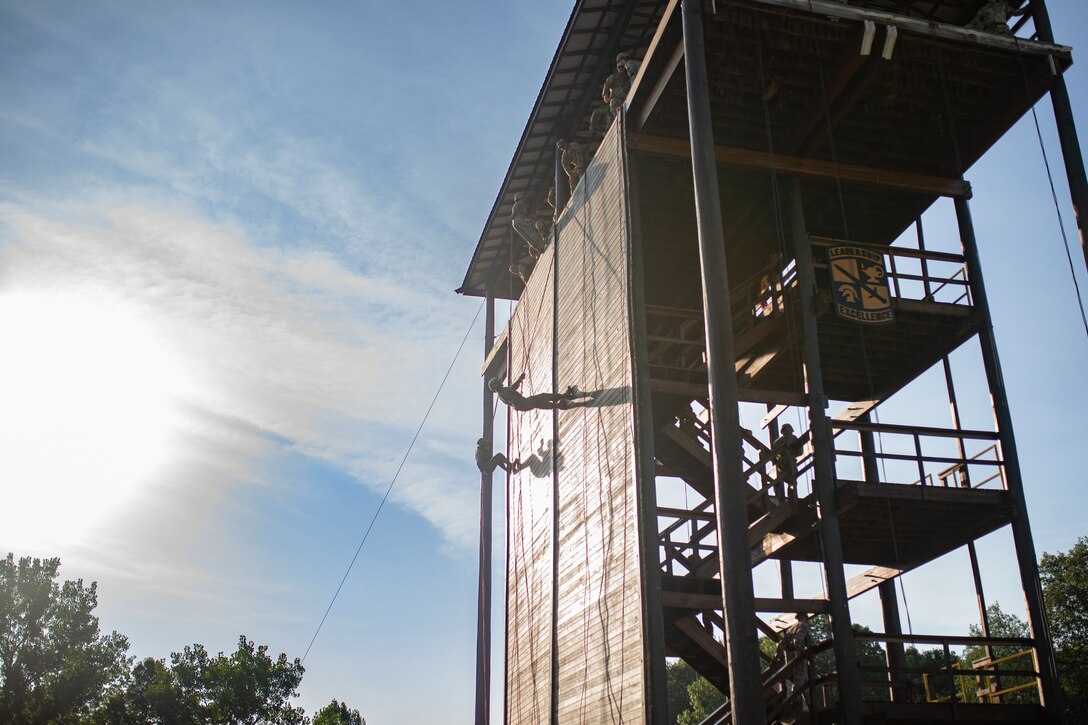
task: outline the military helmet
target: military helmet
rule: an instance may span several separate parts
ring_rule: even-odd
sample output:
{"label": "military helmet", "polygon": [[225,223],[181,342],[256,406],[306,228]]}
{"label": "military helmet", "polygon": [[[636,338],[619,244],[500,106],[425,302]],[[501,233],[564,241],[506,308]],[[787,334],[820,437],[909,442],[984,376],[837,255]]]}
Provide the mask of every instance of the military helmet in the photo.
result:
{"label": "military helmet", "polygon": [[793,433],[793,427],[789,423],[782,425],[781,432],[783,434]]}
{"label": "military helmet", "polygon": [[627,51],[621,51],[616,57],[616,63],[618,64],[623,63],[627,61],[631,58],[631,52]]}

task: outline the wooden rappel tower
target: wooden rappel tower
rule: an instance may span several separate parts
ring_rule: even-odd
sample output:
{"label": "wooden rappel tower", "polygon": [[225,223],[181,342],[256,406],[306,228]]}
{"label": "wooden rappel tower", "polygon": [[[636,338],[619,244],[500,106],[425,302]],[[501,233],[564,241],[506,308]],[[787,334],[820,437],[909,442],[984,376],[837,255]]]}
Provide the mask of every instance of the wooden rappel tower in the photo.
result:
{"label": "wooden rappel tower", "polygon": [[[1043,0],[1017,4],[1006,34],[970,27],[987,0],[580,0],[575,7],[459,292],[488,298],[484,377],[546,403],[507,409],[506,456],[519,464],[504,476],[506,511],[505,648],[506,723],[667,723],[666,662],[680,657],[728,696],[707,723],[1057,722],[1059,698],[1024,490],[993,332],[969,203],[971,166],[1043,97],[1053,97],[1074,204],[1088,210],[1088,191],[1062,72],[1072,63],[1070,49],[1055,43]],[[899,577],[956,551],[980,601],[981,637],[914,632],[902,622]],[[990,637],[975,540],[1003,528],[1012,532],[1007,574],[1022,583],[1030,638]],[[492,475],[484,473],[477,723],[489,722]],[[961,424],[952,353],[972,347],[976,369],[956,373],[986,382],[995,424],[976,430]],[[924,373],[942,378],[948,400],[920,401],[911,421],[897,420],[891,401]],[[621,50],[633,53],[630,91],[613,115],[600,105],[600,89]],[[584,144],[585,173],[571,190],[555,147],[559,138]],[[858,630],[850,614],[859,597],[879,598],[882,621]],[[947,229],[923,228],[922,213],[947,204],[958,221]],[[517,301],[506,329],[495,336],[495,304],[501,298]],[[491,440],[496,399],[485,385],[483,437]],[[538,250],[525,243],[525,221],[541,221]],[[966,646],[986,655],[951,665]],[[572,385],[581,393],[556,403]]]}

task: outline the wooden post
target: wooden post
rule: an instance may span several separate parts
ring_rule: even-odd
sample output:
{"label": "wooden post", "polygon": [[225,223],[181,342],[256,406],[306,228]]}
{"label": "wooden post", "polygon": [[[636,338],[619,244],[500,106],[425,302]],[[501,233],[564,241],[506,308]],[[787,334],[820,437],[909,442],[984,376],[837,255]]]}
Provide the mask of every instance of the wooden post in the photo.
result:
{"label": "wooden post", "polygon": [[[1069,187],[1083,252],[1088,266],[1088,235],[1085,230],[1088,225],[1088,179],[1077,133],[1070,99],[1064,76],[1058,73],[1051,86],[1050,94]],[[1055,43],[1053,31],[1047,8],[1044,0],[1029,0],[1038,39],[1044,42]]]}
{"label": "wooden post", "polygon": [[[889,671],[889,691],[892,702],[909,701],[908,693],[905,688],[896,685],[904,679],[903,669],[907,666],[905,652],[905,645],[901,642],[886,642],[886,658]],[[878,584],[878,592],[881,604],[884,633],[898,635],[903,634],[894,577]],[[862,430],[860,433],[864,480],[869,483],[881,483],[874,433],[870,430]],[[867,412],[859,421],[869,424],[871,417]],[[894,520],[889,523],[894,528]]]}
{"label": "wooden post", "polygon": [[804,347],[803,355],[813,457],[814,489],[819,508],[819,534],[823,552],[840,702],[845,725],[861,725],[863,716],[861,702],[861,683],[846,586],[837,502],[833,447],[823,387],[815,303],[816,284],[809,237],[805,223],[801,182],[795,178],[790,185],[790,218],[796,262]]}
{"label": "wooden post", "polygon": [[[492,560],[492,530],[493,474],[481,472],[480,507],[480,534],[476,674],[475,725],[488,725],[490,718],[491,638]],[[487,385],[486,374],[483,389],[483,424],[482,437],[493,445],[494,413],[494,394]],[[486,297],[484,354],[485,360],[494,345],[495,311],[495,297],[489,292]]]}
{"label": "wooden post", "polygon": [[1045,613],[1036,557],[1023,487],[1023,481],[1013,431],[1013,426],[999,361],[990,311],[981,272],[981,263],[967,199],[955,199],[955,206],[964,256],[967,264],[969,286],[978,320],[978,336],[1003,458],[1008,489],[1016,511],[1011,526],[1022,585],[1027,606],[1029,623],[1040,669],[1040,700],[1052,718],[1060,717],[1061,698],[1057,677],[1056,666]]}
{"label": "wooden post", "polygon": [[688,112],[707,349],[712,460],[715,492],[715,509],[719,548],[719,567],[723,593],[723,608],[732,723],[747,725],[765,722],[758,643],[752,621],[755,605],[748,539],[747,492],[739,454],[741,446],[734,345],[725,248],[713,134],[700,0],[682,0],[682,18]]}

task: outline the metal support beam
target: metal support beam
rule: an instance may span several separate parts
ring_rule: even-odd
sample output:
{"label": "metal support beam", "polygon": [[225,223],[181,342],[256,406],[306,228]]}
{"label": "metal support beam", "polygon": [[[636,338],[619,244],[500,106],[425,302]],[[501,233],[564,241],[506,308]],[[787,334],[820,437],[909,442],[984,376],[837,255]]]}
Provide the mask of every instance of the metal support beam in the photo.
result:
{"label": "metal support beam", "polygon": [[804,366],[814,464],[814,486],[819,508],[819,534],[824,556],[824,564],[830,611],[840,701],[844,725],[861,725],[863,718],[861,700],[861,680],[849,608],[838,514],[832,440],[823,387],[815,303],[816,287],[810,240],[805,223],[801,182],[795,179],[791,184],[789,213],[796,261],[804,347]]}
{"label": "metal support beam", "polygon": [[[480,538],[477,635],[475,725],[488,725],[490,719],[491,639],[492,557],[493,474],[481,472],[480,505]],[[493,445],[494,431],[494,394],[487,385],[487,377],[485,374],[483,389],[483,415],[482,438]],[[494,345],[495,329],[495,299],[489,292],[485,302],[485,320],[484,353],[485,357],[490,353]]]}
{"label": "metal support beam", "polygon": [[[1088,189],[1088,179],[1077,133],[1070,99],[1064,76],[1058,73],[1051,87],[1050,94],[1070,192],[1086,265],[1088,265]],[[1044,42],[1054,44],[1053,30],[1046,5],[1044,0],[1031,0],[1030,5],[1038,39]]]}
{"label": "metal support beam", "polygon": [[743,477],[739,453],[741,446],[734,345],[725,246],[715,154],[700,0],[682,0],[682,19],[688,113],[706,338],[716,519],[720,552],[719,570],[723,588],[723,607],[732,722],[754,725],[765,721],[758,642],[750,621],[755,608],[747,529],[747,485]]}
{"label": "metal support beam", "polygon": [[1005,466],[1007,486],[1017,513],[1011,525],[1015,550],[1040,672],[1040,699],[1052,717],[1057,718],[1061,710],[1061,699],[1054,656],[1045,613],[1036,557],[1027,509],[1022,477],[1010,413],[997,350],[988,300],[983,282],[980,259],[968,202],[957,198],[955,206],[964,256],[967,264],[969,286],[979,323],[978,328],[979,341]]}

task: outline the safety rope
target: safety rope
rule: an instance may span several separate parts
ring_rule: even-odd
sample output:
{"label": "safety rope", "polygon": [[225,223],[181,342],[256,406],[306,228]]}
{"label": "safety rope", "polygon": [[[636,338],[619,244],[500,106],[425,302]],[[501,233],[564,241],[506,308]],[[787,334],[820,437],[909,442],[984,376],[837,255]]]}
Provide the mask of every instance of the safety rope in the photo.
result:
{"label": "safety rope", "polygon": [[[1036,134],[1047,175],[1051,195],[1067,261],[1077,300],[1079,310],[1086,335],[1088,337],[1088,316],[1085,311],[1085,306],[1079,284],[1076,275],[1069,242],[1064,223],[1047,152],[1045,146],[1037,113],[1033,103],[1031,108]],[[1017,55],[1026,91],[1030,100],[1031,92],[1019,38],[1014,38],[1017,50]]]}
{"label": "safety rope", "polygon": [[374,513],[366,530],[308,645],[301,660],[305,661],[358,558],[405,464],[435,404],[459,357],[484,305],[480,304],[455,354],[425,412],[377,508]]}

